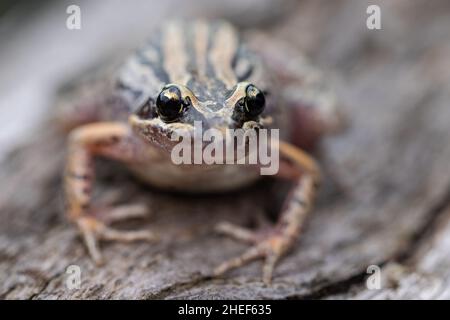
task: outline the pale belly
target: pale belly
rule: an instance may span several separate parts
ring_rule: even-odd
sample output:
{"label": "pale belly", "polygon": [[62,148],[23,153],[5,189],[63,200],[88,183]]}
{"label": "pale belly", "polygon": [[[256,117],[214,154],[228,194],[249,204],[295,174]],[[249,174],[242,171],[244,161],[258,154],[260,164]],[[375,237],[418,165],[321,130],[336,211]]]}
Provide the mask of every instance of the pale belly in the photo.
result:
{"label": "pale belly", "polygon": [[249,165],[227,164],[219,165],[176,165],[171,162],[169,158],[162,158],[155,155],[155,160],[146,164],[128,166],[134,174],[142,181],[158,188],[177,191],[197,193],[214,192],[225,192],[252,184],[261,177],[259,169],[257,167]]}

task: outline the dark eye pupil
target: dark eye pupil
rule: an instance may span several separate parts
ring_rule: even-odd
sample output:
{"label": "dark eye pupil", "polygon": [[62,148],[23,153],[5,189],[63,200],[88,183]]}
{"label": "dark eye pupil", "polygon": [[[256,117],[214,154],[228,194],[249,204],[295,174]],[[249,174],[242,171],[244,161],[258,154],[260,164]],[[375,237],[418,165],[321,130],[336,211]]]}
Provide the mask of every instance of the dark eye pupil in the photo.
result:
{"label": "dark eye pupil", "polygon": [[177,119],[181,115],[183,108],[181,93],[179,89],[175,86],[171,86],[162,90],[157,99],[156,103],[158,115],[165,121],[172,121]]}
{"label": "dark eye pupil", "polygon": [[261,114],[264,109],[265,105],[265,99],[264,95],[259,89],[252,85],[249,85],[246,90],[245,107],[245,112],[248,117],[255,117]]}

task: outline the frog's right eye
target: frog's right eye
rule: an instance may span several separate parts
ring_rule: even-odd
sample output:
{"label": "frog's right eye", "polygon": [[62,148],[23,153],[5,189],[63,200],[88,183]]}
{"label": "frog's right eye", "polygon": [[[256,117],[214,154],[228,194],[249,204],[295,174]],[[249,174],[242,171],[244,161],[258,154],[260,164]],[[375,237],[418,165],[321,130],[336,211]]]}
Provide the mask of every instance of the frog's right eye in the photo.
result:
{"label": "frog's right eye", "polygon": [[156,103],[156,109],[158,114],[164,122],[171,122],[177,120],[181,116],[183,112],[184,106],[183,100],[181,96],[181,92],[179,88],[175,86],[168,86],[163,89],[158,96]]}
{"label": "frog's right eye", "polygon": [[265,105],[265,98],[263,92],[259,90],[256,86],[252,85],[248,85],[246,89],[246,96],[244,102],[244,108],[245,112],[248,117],[253,118],[259,115],[263,112]]}

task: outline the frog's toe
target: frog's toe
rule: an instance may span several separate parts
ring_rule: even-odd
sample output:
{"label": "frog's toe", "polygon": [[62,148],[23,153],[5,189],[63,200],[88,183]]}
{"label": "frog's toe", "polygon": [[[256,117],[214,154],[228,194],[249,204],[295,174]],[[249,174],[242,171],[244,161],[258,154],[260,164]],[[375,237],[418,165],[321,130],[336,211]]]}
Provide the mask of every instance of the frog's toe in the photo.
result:
{"label": "frog's toe", "polygon": [[98,243],[98,230],[101,229],[102,223],[97,220],[97,219],[89,217],[81,217],[76,219],[76,223],[86,246],[89,254],[92,260],[98,265],[103,264],[103,258],[100,251]]}
{"label": "frog's toe", "polygon": [[100,235],[101,239],[109,241],[131,242],[138,241],[147,241],[152,242],[158,240],[158,237],[152,232],[148,230],[123,231],[111,228],[105,226],[101,231]]}
{"label": "frog's toe", "polygon": [[214,229],[217,233],[228,236],[236,240],[241,241],[247,243],[255,243],[257,236],[255,232],[251,230],[247,229],[231,223],[223,221],[217,224]]}
{"label": "frog's toe", "polygon": [[231,270],[242,266],[246,264],[263,256],[264,253],[259,246],[254,246],[249,249],[239,256],[226,261],[218,266],[218,267],[214,269],[214,275],[219,276]]}
{"label": "frog's toe", "polygon": [[[217,276],[221,275],[231,270],[245,265],[252,261],[262,258],[265,259],[263,266],[263,283],[270,284],[273,272],[276,264],[289,247],[291,240],[284,235],[274,231],[267,233],[252,233],[252,239],[248,238],[249,241],[256,243],[242,254],[223,263],[214,270],[214,275]],[[235,229],[230,234],[231,226],[227,225],[223,225],[221,231],[234,237],[242,231],[240,229],[237,234]],[[246,232],[252,232],[248,230],[244,229]],[[240,238],[241,241],[246,238]]]}
{"label": "frog's toe", "polygon": [[119,230],[109,227],[99,220],[93,217],[88,217],[84,216],[77,219],[76,222],[85,243],[90,256],[97,265],[103,264],[103,258],[99,246],[99,240],[124,242],[145,241],[152,242],[158,240],[158,237],[152,232],[148,230],[126,231]]}
{"label": "frog's toe", "polygon": [[101,214],[101,219],[107,224],[118,222],[125,220],[139,218],[146,218],[151,214],[147,205],[142,203],[137,203],[135,204],[130,204],[118,206],[104,210],[104,213]]}

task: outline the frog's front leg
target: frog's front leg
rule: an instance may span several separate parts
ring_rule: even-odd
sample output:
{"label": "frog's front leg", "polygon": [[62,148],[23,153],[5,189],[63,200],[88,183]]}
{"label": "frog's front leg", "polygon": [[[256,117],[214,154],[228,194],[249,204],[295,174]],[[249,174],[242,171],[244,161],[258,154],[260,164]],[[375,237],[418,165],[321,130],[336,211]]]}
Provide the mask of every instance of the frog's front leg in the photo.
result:
{"label": "frog's front leg", "polygon": [[241,266],[256,259],[264,258],[265,262],[263,266],[263,280],[266,284],[271,282],[272,274],[275,266],[278,261],[292,246],[295,242],[306,217],[312,207],[316,188],[318,186],[320,177],[320,170],[314,159],[304,152],[292,145],[282,142],[280,144],[280,153],[284,158],[285,166],[279,166],[286,168],[286,172],[280,169],[279,176],[284,178],[288,177],[296,179],[294,185],[285,202],[279,219],[275,226],[268,229],[253,231],[225,222],[220,223],[217,227],[217,231],[230,236],[236,239],[252,244],[252,247],[238,257],[230,260],[217,267],[214,271],[215,275],[220,275],[230,270]]}
{"label": "frog's front leg", "polygon": [[[79,229],[92,259],[98,264],[103,261],[98,246],[98,240],[134,241],[139,240],[155,240],[154,234],[149,231],[121,231],[110,228],[95,216],[101,210],[92,208],[91,203],[91,191],[94,180],[94,170],[93,161],[95,156],[101,156],[128,163],[133,163],[147,160],[144,143],[134,136],[126,124],[109,122],[84,125],[72,131],[69,137],[69,150],[66,167],[65,178],[65,190],[67,205],[67,212],[69,219],[73,221]],[[143,213],[142,207],[134,205],[110,210],[110,221],[119,218],[135,217]]]}

